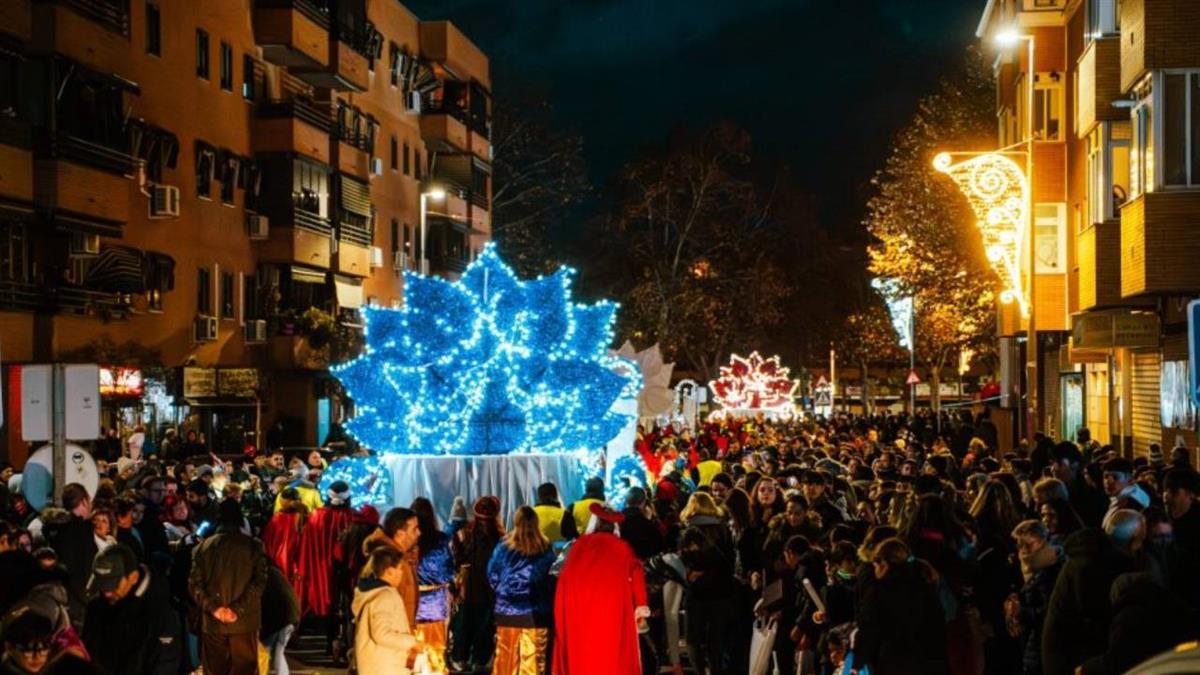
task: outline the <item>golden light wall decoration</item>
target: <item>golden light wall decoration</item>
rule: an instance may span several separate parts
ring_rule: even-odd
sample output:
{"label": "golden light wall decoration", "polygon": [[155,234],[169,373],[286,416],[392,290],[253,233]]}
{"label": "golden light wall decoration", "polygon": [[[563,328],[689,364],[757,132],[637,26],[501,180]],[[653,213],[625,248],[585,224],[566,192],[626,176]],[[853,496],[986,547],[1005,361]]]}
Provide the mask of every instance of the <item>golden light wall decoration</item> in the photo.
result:
{"label": "golden light wall decoration", "polygon": [[999,298],[1005,303],[1018,303],[1022,317],[1029,317],[1029,310],[1022,277],[1021,255],[1025,248],[1029,234],[1029,184],[1023,169],[1009,157],[999,153],[971,154],[968,159],[956,163],[951,153],[939,153],[933,161],[934,168],[949,175],[967,198],[977,219],[976,224],[981,233],[987,259],[1002,280],[1003,288]]}

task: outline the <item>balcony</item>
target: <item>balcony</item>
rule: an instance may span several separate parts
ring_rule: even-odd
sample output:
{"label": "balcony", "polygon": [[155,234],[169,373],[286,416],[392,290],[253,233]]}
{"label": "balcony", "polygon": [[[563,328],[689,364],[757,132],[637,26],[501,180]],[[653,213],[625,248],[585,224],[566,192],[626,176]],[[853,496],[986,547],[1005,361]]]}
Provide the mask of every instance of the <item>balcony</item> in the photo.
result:
{"label": "balcony", "polygon": [[467,37],[448,21],[429,21],[420,23],[420,56],[428,61],[444,65],[458,77],[465,80],[475,80],[490,87],[490,75],[488,59]]}
{"label": "balcony", "polygon": [[131,182],[123,174],[132,171],[132,158],[123,152],[59,134],[46,152],[33,162],[33,196],[40,209],[52,212],[57,229],[71,230],[80,229],[107,236],[120,236],[120,226],[129,220],[131,204]]}
{"label": "balcony", "polygon": [[287,335],[281,334],[270,337],[267,344],[267,367],[282,370],[324,370],[328,368],[331,362],[330,353],[330,345],[326,344],[320,348],[313,348],[307,338],[297,334]]}
{"label": "balcony", "polygon": [[470,145],[470,133],[465,122],[465,111],[452,106],[445,106],[438,102],[422,103],[422,113],[420,119],[420,126],[422,137],[431,150],[442,152],[455,152],[466,150]]}
{"label": "balcony", "polygon": [[1079,275],[1079,311],[1121,305],[1121,267],[1120,224],[1116,222],[1105,222],[1092,225],[1077,236],[1077,256]]}
{"label": "balcony", "polygon": [[1122,34],[1120,53],[1121,91],[1128,91],[1149,71],[1172,68],[1193,68],[1200,64],[1200,3],[1193,0],[1123,0],[1119,5]]}
{"label": "balcony", "polygon": [[305,98],[297,98],[264,102],[258,106],[253,135],[253,147],[256,152],[297,152],[327,164],[331,162],[329,136],[333,127],[333,121],[326,106]]}
{"label": "balcony", "polygon": [[448,272],[453,273],[460,274],[465,271],[470,261],[462,257],[449,255],[437,255],[430,257],[429,263],[431,272],[435,274]]}
{"label": "balcony", "polygon": [[374,117],[363,113],[357,108],[339,101],[337,115],[332,134],[338,141],[336,151],[336,168],[341,172],[355,177],[363,181],[368,181],[370,177],[370,160],[373,153],[378,124]]}
{"label": "balcony", "polygon": [[253,21],[256,41],[262,48],[264,59],[274,64],[290,68],[316,70],[326,69],[329,65],[330,45],[330,19],[328,2],[324,0],[256,0],[254,7]]}
{"label": "balcony", "polygon": [[33,155],[31,149],[31,138],[29,126],[14,120],[0,118],[0,198],[16,199],[27,202],[33,200]]}
{"label": "balcony", "polygon": [[256,241],[255,246],[259,256],[263,261],[278,262],[294,262],[328,270],[331,264],[332,232],[328,219],[297,207],[282,217],[270,216],[270,226],[268,238]]}
{"label": "balcony", "polygon": [[1084,138],[1097,122],[1128,119],[1128,110],[1116,107],[1111,104],[1120,97],[1120,37],[1095,38],[1088,44],[1078,62],[1078,104],[1076,108],[1076,130],[1079,138]]}
{"label": "balcony", "polygon": [[1123,298],[1152,294],[1191,294],[1200,292],[1200,266],[1195,263],[1200,257],[1200,234],[1194,226],[1200,219],[1200,191],[1168,191],[1146,193],[1125,203],[1121,210],[1120,255],[1121,294]]}
{"label": "balcony", "polygon": [[364,92],[369,88],[369,56],[379,57],[382,47],[382,36],[369,21],[357,26],[339,26],[335,21],[331,27],[328,38],[328,56],[323,67],[304,66],[291,68],[293,73],[313,86],[338,91]]}
{"label": "balcony", "polygon": [[99,316],[106,319],[123,318],[128,315],[129,307],[118,294],[71,286],[48,287],[44,284],[16,281],[0,281],[0,309],[37,313],[58,313],[82,316]]}

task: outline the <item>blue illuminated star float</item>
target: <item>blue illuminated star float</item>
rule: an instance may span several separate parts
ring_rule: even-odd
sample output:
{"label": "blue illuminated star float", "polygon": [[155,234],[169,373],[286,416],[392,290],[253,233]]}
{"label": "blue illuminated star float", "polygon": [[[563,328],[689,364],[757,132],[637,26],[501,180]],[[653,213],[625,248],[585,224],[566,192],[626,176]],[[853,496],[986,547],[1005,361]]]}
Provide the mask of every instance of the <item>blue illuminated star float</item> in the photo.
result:
{"label": "blue illuminated star float", "polygon": [[584,306],[571,301],[572,269],[563,268],[551,275],[522,282],[489,244],[456,282],[409,273],[405,275],[406,305],[400,309],[363,307],[367,348],[361,357],[332,369],[353,398],[357,412],[346,427],[363,445],[383,453],[438,455],[499,455],[522,452],[557,453],[598,450],[619,433],[629,416],[610,410],[624,388],[637,386],[637,374],[615,373],[609,353],[616,304],[607,302]]}

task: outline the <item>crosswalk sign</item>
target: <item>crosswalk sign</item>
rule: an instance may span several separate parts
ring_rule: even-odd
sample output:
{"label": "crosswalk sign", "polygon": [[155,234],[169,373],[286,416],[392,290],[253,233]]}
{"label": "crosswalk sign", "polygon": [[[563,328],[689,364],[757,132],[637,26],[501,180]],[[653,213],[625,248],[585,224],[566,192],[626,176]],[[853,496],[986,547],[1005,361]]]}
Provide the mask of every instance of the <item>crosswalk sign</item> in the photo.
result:
{"label": "crosswalk sign", "polygon": [[815,393],[815,400],[814,405],[818,407],[828,407],[832,406],[832,400],[831,391],[828,387],[817,389]]}

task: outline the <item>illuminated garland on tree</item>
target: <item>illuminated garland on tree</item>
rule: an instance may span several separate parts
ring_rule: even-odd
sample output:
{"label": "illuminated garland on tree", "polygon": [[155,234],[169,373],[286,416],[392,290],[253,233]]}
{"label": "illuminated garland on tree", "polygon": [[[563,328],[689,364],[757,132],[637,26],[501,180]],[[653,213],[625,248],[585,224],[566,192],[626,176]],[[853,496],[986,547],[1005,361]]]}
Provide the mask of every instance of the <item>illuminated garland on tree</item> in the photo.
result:
{"label": "illuminated garland on tree", "polygon": [[757,411],[788,414],[793,412],[792,395],[799,382],[789,378],[789,369],[780,365],[779,358],[775,356],[765,359],[755,350],[746,358],[733,354],[730,365],[720,367],[718,379],[708,383],[715,400],[723,409],[750,412]]}
{"label": "illuminated garland on tree", "polygon": [[629,418],[610,409],[624,388],[640,384],[640,375],[614,372],[614,359],[608,355],[616,304],[604,302],[588,306],[571,302],[572,269],[564,268],[549,276],[520,281],[489,244],[457,282],[405,273],[406,305],[400,309],[363,307],[367,348],[361,357],[332,369],[354,401],[357,413],[346,427],[363,445],[385,453],[449,455],[498,455],[519,452],[558,453],[600,449],[621,430]]}

